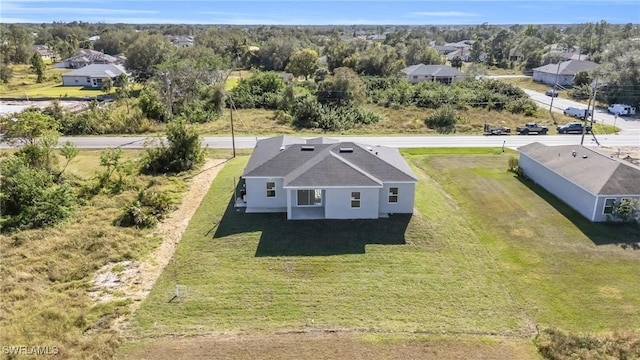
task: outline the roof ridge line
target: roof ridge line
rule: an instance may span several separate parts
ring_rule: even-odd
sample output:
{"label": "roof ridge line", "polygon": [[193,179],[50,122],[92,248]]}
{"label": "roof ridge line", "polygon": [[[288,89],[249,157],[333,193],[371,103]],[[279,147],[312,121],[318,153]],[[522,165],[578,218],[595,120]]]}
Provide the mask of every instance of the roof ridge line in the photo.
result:
{"label": "roof ridge line", "polygon": [[[374,181],[382,185],[385,183],[371,174],[365,171],[356,165],[331,151],[330,150],[330,155],[334,157],[355,170]],[[352,143],[356,145],[358,144],[354,143]]]}

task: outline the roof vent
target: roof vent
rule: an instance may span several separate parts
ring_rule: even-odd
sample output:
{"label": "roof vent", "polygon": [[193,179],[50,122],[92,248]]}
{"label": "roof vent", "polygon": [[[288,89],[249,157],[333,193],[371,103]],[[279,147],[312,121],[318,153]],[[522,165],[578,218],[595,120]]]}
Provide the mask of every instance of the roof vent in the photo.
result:
{"label": "roof vent", "polygon": [[340,148],[339,151],[341,153],[353,153],[353,148],[351,147],[343,147],[345,148]]}
{"label": "roof vent", "polygon": [[572,152],[572,156],[575,157],[577,156],[577,153],[574,149]]}
{"label": "roof vent", "polygon": [[285,146],[283,144],[280,148],[280,152],[281,151],[285,150]]}
{"label": "roof vent", "polygon": [[305,145],[301,146],[301,151],[314,151],[315,147],[311,145]]}
{"label": "roof vent", "polygon": [[587,155],[583,155],[582,158],[585,159],[589,157]]}
{"label": "roof vent", "polygon": [[373,151],[373,150],[371,146],[367,146],[367,150],[372,151]]}

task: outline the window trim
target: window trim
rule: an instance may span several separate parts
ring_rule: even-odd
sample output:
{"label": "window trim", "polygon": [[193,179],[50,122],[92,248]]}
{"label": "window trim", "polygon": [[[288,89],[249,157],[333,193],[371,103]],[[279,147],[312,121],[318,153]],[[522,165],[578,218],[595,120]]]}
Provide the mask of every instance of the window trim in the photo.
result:
{"label": "window trim", "polygon": [[[603,214],[605,215],[609,215],[613,214],[613,210],[615,209],[616,203],[616,198],[605,198],[605,200],[603,206]],[[607,202],[610,200],[614,201],[613,202],[610,206],[607,206]],[[608,212],[607,213],[607,208],[608,208],[612,209]]]}
{"label": "window trim", "polygon": [[[356,192],[352,191],[350,195],[350,207],[353,209],[357,209],[361,208],[361,192]],[[357,206],[354,206],[355,203],[357,203]]]}
{"label": "window trim", "polygon": [[[275,181],[267,181],[266,184],[266,197],[269,198],[277,198],[276,185]],[[270,186],[270,184],[273,184],[273,186]],[[272,193],[272,195],[269,194]]]}
{"label": "window trim", "polygon": [[[397,204],[399,199],[399,187],[395,186],[396,187],[389,187],[387,200],[389,204]],[[392,197],[395,197],[395,201],[392,201]],[[392,189],[395,189],[395,193],[393,193]]]}

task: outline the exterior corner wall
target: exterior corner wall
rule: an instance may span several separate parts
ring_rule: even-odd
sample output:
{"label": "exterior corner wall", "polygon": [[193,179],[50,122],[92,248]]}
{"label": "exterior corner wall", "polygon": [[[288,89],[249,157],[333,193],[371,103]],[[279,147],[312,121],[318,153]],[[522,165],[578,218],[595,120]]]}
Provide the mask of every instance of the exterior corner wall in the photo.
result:
{"label": "exterior corner wall", "polygon": [[[379,188],[329,188],[324,191],[325,199],[325,219],[369,219],[378,218],[379,212]],[[360,208],[351,208],[351,192],[360,192]]]}
{"label": "exterior corner wall", "polygon": [[[415,183],[385,183],[382,189],[379,189],[379,202],[378,204],[380,213],[413,213],[415,193]],[[398,203],[389,203],[389,187],[398,187]]]}

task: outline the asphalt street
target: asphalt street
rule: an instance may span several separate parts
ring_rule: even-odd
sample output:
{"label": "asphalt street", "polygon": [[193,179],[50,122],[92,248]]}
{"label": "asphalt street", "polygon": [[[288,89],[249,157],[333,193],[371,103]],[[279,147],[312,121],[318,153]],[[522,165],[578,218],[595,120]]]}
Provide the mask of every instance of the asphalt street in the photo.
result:
{"label": "asphalt street", "polygon": [[[381,136],[377,137],[365,136],[331,136],[342,141],[350,141],[373,145],[381,145],[400,148],[423,147],[499,147],[516,148],[534,142],[539,142],[549,145],[578,145],[581,141],[581,135],[533,135],[523,136],[515,135],[493,136]],[[635,146],[640,147],[640,120],[626,117],[617,117],[604,111],[596,109],[594,116],[595,124],[602,124],[615,125],[621,129],[620,133],[594,136],[587,133],[583,145],[588,146],[625,147]],[[146,142],[153,139],[144,137],[61,137],[60,142],[70,141],[80,148],[95,149],[116,147],[127,148],[143,148]],[[219,137],[203,137],[203,145],[212,148],[233,148],[231,137]],[[584,104],[566,99],[555,98],[553,104],[553,111],[560,113],[567,107],[574,107],[587,108]],[[540,107],[549,107],[551,98],[538,91],[524,90]],[[235,147],[241,149],[249,149],[254,147],[257,140],[264,137],[235,137]],[[10,148],[6,143],[0,143],[0,148]]]}

